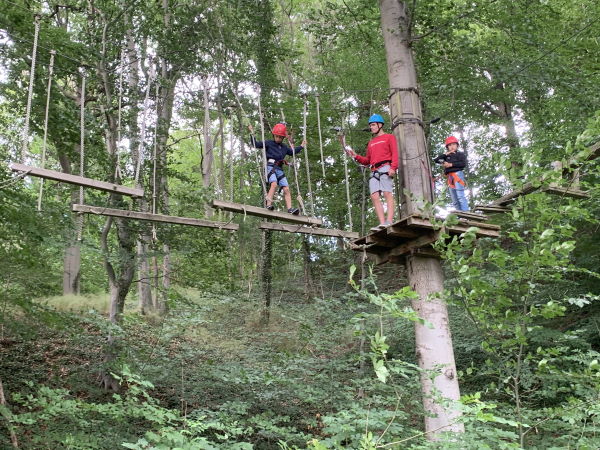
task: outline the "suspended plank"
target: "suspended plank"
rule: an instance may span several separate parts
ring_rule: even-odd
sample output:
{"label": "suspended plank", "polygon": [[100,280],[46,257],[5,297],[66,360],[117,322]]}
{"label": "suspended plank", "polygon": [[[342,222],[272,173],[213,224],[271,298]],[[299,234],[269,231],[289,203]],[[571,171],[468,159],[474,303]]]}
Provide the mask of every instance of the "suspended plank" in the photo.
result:
{"label": "suspended plank", "polygon": [[88,178],[47,169],[38,168],[17,163],[11,163],[9,167],[12,171],[19,172],[24,172],[28,175],[34,176],[66,183],[119,194],[134,197],[143,197],[144,193],[142,189],[133,188]]}
{"label": "suspended plank", "polygon": [[542,191],[551,194],[568,197],[582,199],[589,198],[590,196],[588,192],[582,190],[571,188],[552,185],[547,187],[542,188]]}
{"label": "suspended plank", "polygon": [[336,229],[314,228],[301,225],[291,225],[268,222],[262,222],[259,227],[261,229],[307,234],[325,236],[347,238],[352,239],[356,239],[360,236],[358,232],[350,232]]}
{"label": "suspended plank", "polygon": [[513,202],[520,196],[528,194],[537,190],[540,187],[535,187],[532,183],[528,182],[523,185],[522,188],[511,192],[493,201],[492,205],[502,206],[506,206]]}
{"label": "suspended plank", "polygon": [[324,223],[320,219],[304,216],[294,215],[286,212],[270,211],[265,208],[258,207],[250,205],[246,205],[219,200],[212,200],[212,208],[221,209],[227,211],[246,214],[259,217],[273,219],[295,223],[320,226]]}
{"label": "suspended plank", "polygon": [[156,222],[161,222],[182,225],[222,229],[227,230],[236,231],[240,228],[238,224],[212,221],[202,219],[182,217],[164,215],[116,209],[78,204],[72,205],[72,211],[76,212],[116,217],[138,220]]}
{"label": "suspended plank", "polygon": [[488,213],[504,213],[510,211],[510,208],[506,207],[499,206],[493,205],[476,205],[475,209],[478,210]]}
{"label": "suspended plank", "polygon": [[472,219],[474,220],[485,221],[489,219],[489,217],[482,214],[472,212],[464,211],[452,211],[451,214],[461,218]]}

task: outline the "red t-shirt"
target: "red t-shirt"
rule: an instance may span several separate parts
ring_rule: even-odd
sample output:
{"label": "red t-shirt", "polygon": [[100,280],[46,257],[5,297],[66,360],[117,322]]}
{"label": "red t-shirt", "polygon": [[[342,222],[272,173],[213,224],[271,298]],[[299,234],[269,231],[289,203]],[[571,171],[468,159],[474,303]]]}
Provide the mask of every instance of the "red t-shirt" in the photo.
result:
{"label": "red t-shirt", "polygon": [[398,169],[398,149],[396,140],[394,134],[382,134],[371,139],[368,144],[366,156],[356,155],[355,160],[364,165],[370,165],[372,171],[377,169],[372,167],[383,161],[391,161],[391,169],[396,170]]}

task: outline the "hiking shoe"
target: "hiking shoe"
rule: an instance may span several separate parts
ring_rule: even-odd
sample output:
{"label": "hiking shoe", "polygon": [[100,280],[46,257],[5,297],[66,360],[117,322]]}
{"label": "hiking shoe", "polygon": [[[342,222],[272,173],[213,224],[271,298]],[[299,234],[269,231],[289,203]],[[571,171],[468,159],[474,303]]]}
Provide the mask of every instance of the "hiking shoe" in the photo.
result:
{"label": "hiking shoe", "polygon": [[300,211],[298,208],[289,208],[288,211],[288,213],[295,215],[299,215]]}

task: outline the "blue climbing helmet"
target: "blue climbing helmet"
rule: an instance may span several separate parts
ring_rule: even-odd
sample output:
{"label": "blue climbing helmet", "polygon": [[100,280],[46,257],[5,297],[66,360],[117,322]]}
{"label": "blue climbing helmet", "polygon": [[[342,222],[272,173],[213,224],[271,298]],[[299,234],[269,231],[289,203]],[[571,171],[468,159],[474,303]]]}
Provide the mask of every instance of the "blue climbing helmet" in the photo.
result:
{"label": "blue climbing helmet", "polygon": [[378,114],[373,114],[369,119],[368,123],[370,124],[373,123],[379,123],[384,124],[385,122],[382,116]]}

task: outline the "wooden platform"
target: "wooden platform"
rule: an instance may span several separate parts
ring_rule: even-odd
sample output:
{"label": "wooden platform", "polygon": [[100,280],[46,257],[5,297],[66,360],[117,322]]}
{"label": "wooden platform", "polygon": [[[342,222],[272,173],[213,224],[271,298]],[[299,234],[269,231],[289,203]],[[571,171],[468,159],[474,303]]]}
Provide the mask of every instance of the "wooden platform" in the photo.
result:
{"label": "wooden platform", "polygon": [[93,214],[145,221],[159,222],[182,225],[201,227],[216,228],[225,230],[236,231],[239,229],[239,225],[234,223],[230,223],[211,221],[203,219],[181,217],[124,210],[78,204],[74,204],[71,211],[82,213]]}
{"label": "wooden platform", "polygon": [[358,232],[351,232],[342,230],[310,227],[302,225],[292,225],[267,222],[261,222],[259,229],[298,233],[343,238],[356,239],[360,236]]}
{"label": "wooden platform", "polygon": [[218,209],[260,217],[279,220],[293,223],[297,223],[306,225],[321,226],[323,223],[321,219],[305,216],[291,214],[286,212],[272,211],[266,209],[266,208],[247,205],[218,200],[212,200],[212,207]]}
{"label": "wooden platform", "polygon": [[481,237],[499,237],[500,226],[478,221],[463,219],[455,225],[446,227],[442,230],[438,229],[428,217],[417,215],[410,215],[384,229],[373,232],[352,242],[352,248],[356,251],[365,251],[375,259],[376,264],[382,264],[387,262],[398,263],[403,262],[406,255],[411,254],[421,254],[429,256],[436,256],[436,252],[432,249],[432,244],[437,241],[443,230],[452,236],[462,234],[472,227],[477,227],[476,236]]}
{"label": "wooden platform", "polygon": [[66,183],[119,194],[134,197],[143,197],[144,193],[142,189],[128,187],[111,183],[83,177],[52,170],[33,167],[17,163],[11,163],[9,166],[12,171],[19,172],[24,172],[28,175],[34,176]]}

